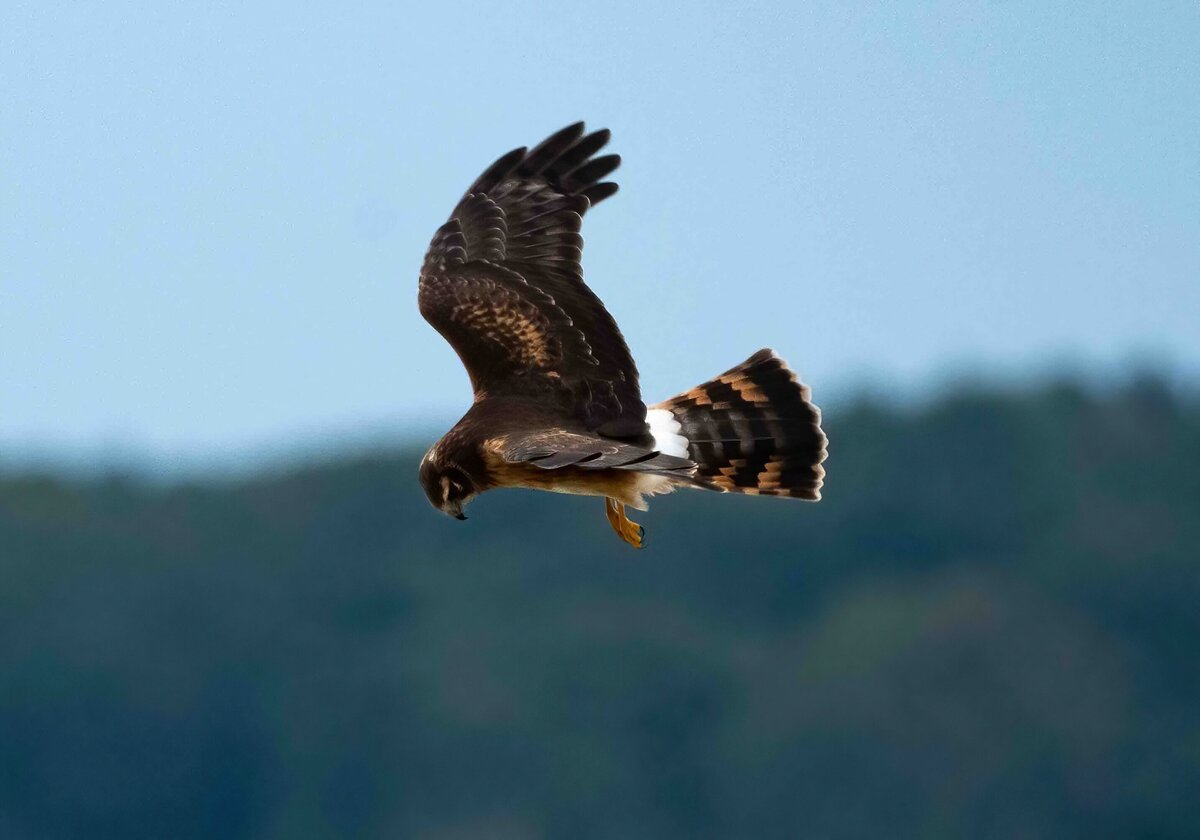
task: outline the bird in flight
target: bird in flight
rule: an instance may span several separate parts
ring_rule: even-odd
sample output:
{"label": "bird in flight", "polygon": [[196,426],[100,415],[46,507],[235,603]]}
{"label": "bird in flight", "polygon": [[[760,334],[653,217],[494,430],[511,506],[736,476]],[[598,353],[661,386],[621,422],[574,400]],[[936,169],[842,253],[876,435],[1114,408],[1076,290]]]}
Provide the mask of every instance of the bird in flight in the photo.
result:
{"label": "bird in flight", "polygon": [[642,400],[635,362],[612,316],[584,281],[581,264],[583,215],[619,189],[606,179],[621,163],[617,154],[596,155],[611,139],[608,129],[587,134],[581,121],[558,131],[531,150],[521,147],[502,156],[477,178],[433,237],[419,276],[419,307],[423,316],[455,349],[468,373],[475,397],[469,411],[423,457],[418,476],[433,506],[460,520],[466,503],[489,488],[516,487],[603,497],[609,524],[626,543],[641,548],[645,530],[627,517],[626,506],[646,511],[646,497],[684,488],[819,501],[827,440],[809,390],[774,352],[765,348],[718,377],[649,407]]}

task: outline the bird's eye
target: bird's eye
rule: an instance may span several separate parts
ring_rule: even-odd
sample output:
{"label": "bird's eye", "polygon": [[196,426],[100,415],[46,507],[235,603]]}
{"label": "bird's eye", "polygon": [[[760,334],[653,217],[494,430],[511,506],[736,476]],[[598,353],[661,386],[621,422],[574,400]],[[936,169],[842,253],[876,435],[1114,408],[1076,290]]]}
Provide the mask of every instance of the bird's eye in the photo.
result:
{"label": "bird's eye", "polygon": [[468,485],[460,471],[453,470],[450,475],[442,475],[441,480],[442,496],[445,503],[457,501],[465,498],[468,493]]}

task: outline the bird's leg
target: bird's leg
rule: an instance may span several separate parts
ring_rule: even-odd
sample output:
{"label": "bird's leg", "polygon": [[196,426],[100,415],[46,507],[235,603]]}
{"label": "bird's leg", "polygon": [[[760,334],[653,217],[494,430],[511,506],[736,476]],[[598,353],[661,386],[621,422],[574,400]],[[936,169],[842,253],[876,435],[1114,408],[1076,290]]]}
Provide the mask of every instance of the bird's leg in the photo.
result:
{"label": "bird's leg", "polygon": [[611,526],[621,539],[634,547],[639,549],[643,547],[644,528],[626,517],[625,512],[625,506],[619,501],[610,497],[606,497],[606,513]]}

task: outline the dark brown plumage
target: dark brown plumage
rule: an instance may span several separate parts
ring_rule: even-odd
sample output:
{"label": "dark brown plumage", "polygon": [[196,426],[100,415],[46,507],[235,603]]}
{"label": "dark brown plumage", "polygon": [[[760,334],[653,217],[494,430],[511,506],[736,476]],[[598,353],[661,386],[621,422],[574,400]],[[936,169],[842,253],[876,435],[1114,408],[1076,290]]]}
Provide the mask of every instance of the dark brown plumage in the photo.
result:
{"label": "dark brown plumage", "polygon": [[[623,437],[645,431],[645,407],[640,398],[637,369],[626,344],[609,312],[583,281],[581,224],[587,209],[618,191],[615,184],[600,181],[619,166],[619,156],[590,157],[609,141],[607,129],[585,136],[583,123],[576,123],[552,135],[530,152],[520,148],[501,157],[476,180],[435,235],[422,269],[419,300],[422,315],[458,350],[479,393],[478,373],[494,389],[554,392],[587,427]],[[527,336],[535,336],[545,353],[536,361],[522,351],[512,352],[520,340],[509,328],[490,322],[503,311]],[[501,289],[506,300],[485,302],[488,285]]]}
{"label": "dark brown plumage", "polygon": [[826,441],[808,391],[770,350],[764,350],[722,376],[653,407],[649,415],[640,395],[637,367],[613,318],[583,280],[581,223],[589,208],[617,192],[617,185],[603,180],[621,163],[617,155],[595,156],[610,140],[607,129],[588,134],[578,122],[550,136],[531,151],[521,148],[504,155],[480,175],[433,238],[420,273],[419,304],[423,316],[455,348],[470,376],[476,399],[465,417],[428,452],[421,466],[421,482],[434,506],[462,519],[462,506],[479,492],[506,485],[607,497],[609,522],[626,541],[641,546],[641,529],[624,517],[623,504],[644,508],[644,496],[683,486],[818,500]]}

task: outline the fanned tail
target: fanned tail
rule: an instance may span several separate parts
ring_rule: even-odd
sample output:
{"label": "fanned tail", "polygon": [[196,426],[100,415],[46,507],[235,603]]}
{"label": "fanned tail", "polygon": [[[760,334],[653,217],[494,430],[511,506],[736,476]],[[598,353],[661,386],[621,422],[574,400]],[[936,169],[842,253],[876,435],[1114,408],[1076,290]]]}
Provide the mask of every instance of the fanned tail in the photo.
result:
{"label": "fanned tail", "polygon": [[668,411],[679,428],[669,430],[686,439],[687,456],[698,464],[695,483],[717,491],[819,500],[825,472],[821,465],[827,456],[827,438],[821,428],[821,414],[808,389],[773,351],[765,348],[717,378],[657,404],[651,408]]}

